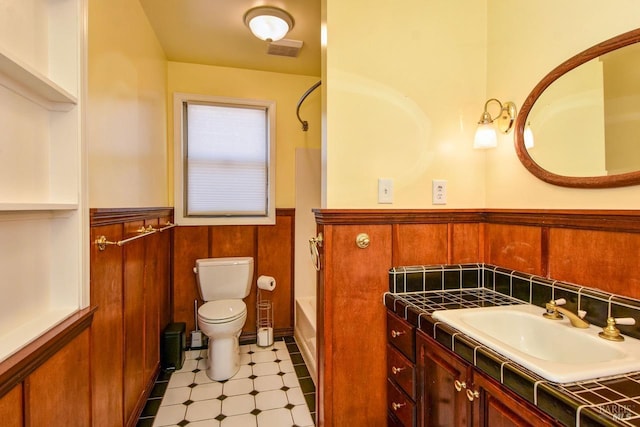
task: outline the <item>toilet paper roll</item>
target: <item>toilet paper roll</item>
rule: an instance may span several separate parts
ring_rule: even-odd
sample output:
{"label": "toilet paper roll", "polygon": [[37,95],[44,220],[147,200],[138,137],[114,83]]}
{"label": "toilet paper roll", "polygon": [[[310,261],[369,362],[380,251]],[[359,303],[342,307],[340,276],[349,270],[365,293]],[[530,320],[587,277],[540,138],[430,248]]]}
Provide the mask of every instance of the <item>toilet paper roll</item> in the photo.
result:
{"label": "toilet paper roll", "polygon": [[274,278],[270,276],[260,275],[257,280],[257,284],[258,288],[263,290],[272,291],[274,290],[276,286],[276,282]]}

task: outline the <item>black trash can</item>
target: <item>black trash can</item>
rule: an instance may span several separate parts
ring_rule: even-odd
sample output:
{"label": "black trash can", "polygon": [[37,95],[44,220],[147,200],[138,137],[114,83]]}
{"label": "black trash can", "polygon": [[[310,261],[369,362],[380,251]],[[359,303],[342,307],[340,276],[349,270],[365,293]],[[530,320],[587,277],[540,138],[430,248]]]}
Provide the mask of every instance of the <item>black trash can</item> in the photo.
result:
{"label": "black trash can", "polygon": [[178,370],[182,368],[185,356],[186,340],[185,330],[187,325],[183,322],[178,322],[176,323],[170,323],[163,331],[161,342],[161,367],[165,370]]}

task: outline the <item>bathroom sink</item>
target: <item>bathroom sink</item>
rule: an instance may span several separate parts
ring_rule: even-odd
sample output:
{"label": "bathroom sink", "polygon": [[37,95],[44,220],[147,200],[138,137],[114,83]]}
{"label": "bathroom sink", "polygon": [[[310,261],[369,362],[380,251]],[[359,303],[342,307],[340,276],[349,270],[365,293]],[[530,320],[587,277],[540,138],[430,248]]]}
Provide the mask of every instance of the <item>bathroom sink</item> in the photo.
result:
{"label": "bathroom sink", "polygon": [[628,337],[622,342],[613,342],[597,337],[602,328],[592,325],[586,329],[572,328],[568,319],[550,320],[543,317],[544,308],[531,305],[504,306],[434,311],[432,315],[434,319],[448,324],[461,332],[546,379],[558,383],[564,383],[591,379],[636,371],[640,371],[640,340]]}

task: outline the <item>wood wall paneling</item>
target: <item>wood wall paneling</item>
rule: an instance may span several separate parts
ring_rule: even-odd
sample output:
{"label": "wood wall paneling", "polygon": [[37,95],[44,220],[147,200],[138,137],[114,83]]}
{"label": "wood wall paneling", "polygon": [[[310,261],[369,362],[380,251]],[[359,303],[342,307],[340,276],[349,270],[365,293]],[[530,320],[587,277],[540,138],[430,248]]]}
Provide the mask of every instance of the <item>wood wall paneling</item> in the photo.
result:
{"label": "wood wall paneling", "polygon": [[257,226],[249,225],[238,225],[236,226],[212,226],[209,231],[211,235],[210,242],[210,251],[211,257],[241,257],[252,256],[256,253],[257,237]]}
{"label": "wood wall paneling", "polygon": [[640,299],[640,271],[639,267],[640,241],[640,234],[600,231],[592,231],[552,228],[549,232],[549,274],[552,278],[582,285],[601,289],[609,292]]}
{"label": "wood wall paneling", "polygon": [[[145,301],[144,282],[145,254],[146,240],[154,236],[149,236],[129,242],[124,245],[124,291],[123,295],[124,315],[124,403],[125,423],[129,425],[129,417],[134,416],[138,403],[142,398],[145,387],[144,371],[145,367],[145,331],[144,305]],[[124,236],[129,237],[137,234],[136,230],[144,225],[143,221],[124,223]]]}
{"label": "wood wall paneling", "polygon": [[515,225],[493,224],[494,223],[485,225],[485,262],[506,268],[532,274],[542,275],[542,232],[540,227]]}
{"label": "wood wall paneling", "polygon": [[[344,226],[325,226],[324,276],[320,291],[323,303],[321,315],[324,321],[321,347],[325,355],[324,363],[317,365],[323,386],[319,390],[320,407],[325,411],[321,424],[328,426],[359,425],[384,425],[386,418],[386,359],[384,330],[385,326],[385,310],[381,300],[382,295],[388,288],[388,270],[392,265],[392,227],[388,225]],[[362,250],[356,246],[355,240],[358,233],[368,233],[371,242],[368,248]]]}
{"label": "wood wall paneling", "polygon": [[[160,297],[165,293],[163,289],[165,284],[159,274],[160,241],[162,237],[159,231],[144,238],[145,251],[144,256],[144,270],[143,277],[144,299],[144,325],[143,329],[144,337],[144,359],[143,380],[146,383],[150,380],[154,379],[160,363]],[[145,227],[159,228],[159,219],[145,220]]]}
{"label": "wood wall paneling", "polygon": [[[91,244],[90,255],[90,303],[97,307],[92,326],[91,340],[92,392],[94,427],[105,427],[123,425],[123,398],[122,394],[124,377],[123,364],[123,353],[124,349],[122,337],[124,329],[123,294],[123,248],[118,246],[109,246],[101,252],[96,244]],[[91,228],[91,241],[93,242],[100,236],[105,236],[112,241],[122,240],[122,224],[113,224]]]}
{"label": "wood wall paneling", "polygon": [[23,427],[24,423],[23,394],[23,387],[22,383],[15,386],[6,394],[0,398],[0,418],[4,427]]}
{"label": "wood wall paneling", "polygon": [[90,344],[89,330],[85,330],[32,373],[24,382],[25,390],[26,426],[40,426],[53,425],[85,427],[91,425],[90,362],[89,354]]}
{"label": "wood wall paneling", "polygon": [[[158,260],[156,267],[156,283],[155,287],[159,300],[159,326],[161,332],[170,323],[172,318],[171,293],[171,252],[174,229],[168,229],[158,234],[158,249],[157,254]],[[171,217],[161,217],[159,226],[162,226],[173,221]]]}
{"label": "wood wall paneling", "polygon": [[[257,269],[257,276],[266,275],[274,277],[276,281],[276,289],[272,292],[262,290],[262,297],[272,301],[274,313],[274,329],[284,330],[289,328],[291,337],[293,335],[294,319],[293,304],[294,306],[293,271],[294,247],[294,226],[295,220],[293,216],[278,216],[275,226],[258,226]],[[254,280],[252,287],[252,293],[257,293],[257,284]],[[253,322],[254,327],[257,320],[254,315]]]}
{"label": "wood wall paneling", "polygon": [[[112,426],[135,425],[146,400],[160,365],[160,353],[159,349],[161,330],[171,319],[170,287],[171,273],[171,230],[156,232],[126,243],[122,246],[108,245],[104,251],[99,251],[94,244],[91,250],[91,304],[98,307],[97,323],[92,331],[92,393],[95,426]],[[170,208],[143,208],[139,209],[91,209],[91,229],[92,241],[99,235],[105,235],[109,241],[117,241],[140,235],[138,230],[143,226],[157,229],[172,221]]]}
{"label": "wood wall paneling", "polygon": [[195,329],[194,312],[194,300],[200,300],[194,269],[196,260],[210,257],[209,248],[209,232],[208,227],[200,226],[180,226],[173,229],[174,237],[172,260],[173,266],[172,294],[173,298],[173,322],[186,322],[186,334]]}
{"label": "wood wall paneling", "polygon": [[455,264],[461,264],[482,262],[484,259],[484,254],[483,247],[484,241],[483,237],[484,225],[477,223],[451,223],[449,226],[449,259],[448,263]]}
{"label": "wood wall paneling", "polygon": [[404,266],[428,264],[442,264],[447,263],[448,258],[447,254],[448,242],[447,224],[393,224],[393,266]]}

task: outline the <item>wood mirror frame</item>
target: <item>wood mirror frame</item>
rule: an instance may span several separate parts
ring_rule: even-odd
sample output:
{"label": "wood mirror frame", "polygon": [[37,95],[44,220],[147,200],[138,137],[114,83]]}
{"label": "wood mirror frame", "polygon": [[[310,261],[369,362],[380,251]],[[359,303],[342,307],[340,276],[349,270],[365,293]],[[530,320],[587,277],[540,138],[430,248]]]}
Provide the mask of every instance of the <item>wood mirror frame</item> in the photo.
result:
{"label": "wood mirror frame", "polygon": [[599,56],[620,48],[640,41],[640,28],[620,35],[598,44],[578,54],[559,65],[545,76],[534,88],[525,100],[515,122],[515,146],[516,152],[521,162],[528,171],[541,180],[554,185],[578,188],[605,188],[620,187],[640,184],[640,171],[606,176],[595,176],[577,177],[558,175],[547,170],[538,165],[531,157],[524,145],[524,129],[527,122],[529,113],[537,99],[539,98],[546,88],[563,75],[577,67]]}

